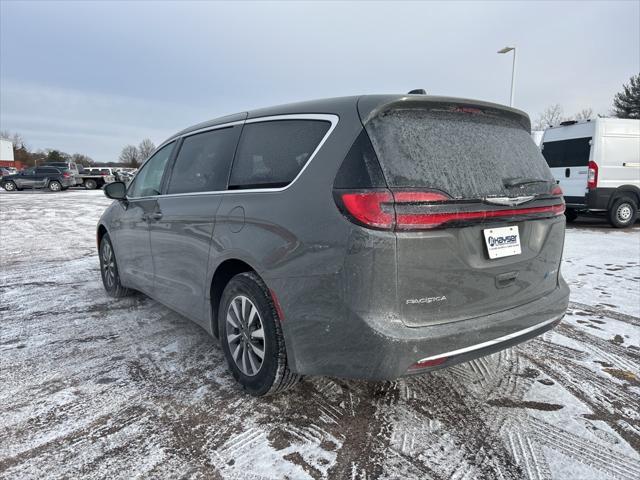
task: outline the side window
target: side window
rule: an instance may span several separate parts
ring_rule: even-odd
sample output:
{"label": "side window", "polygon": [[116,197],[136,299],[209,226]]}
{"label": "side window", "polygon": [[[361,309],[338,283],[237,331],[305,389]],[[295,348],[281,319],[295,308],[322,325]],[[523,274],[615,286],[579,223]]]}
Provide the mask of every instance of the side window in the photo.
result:
{"label": "side window", "polygon": [[240,127],[229,127],[188,136],[184,139],[173,167],[167,194],[179,193],[213,191],[226,189],[228,174],[236,146]]}
{"label": "side window", "polygon": [[175,142],[172,142],[162,148],[145,163],[138,172],[127,192],[128,196],[133,197],[139,197],[154,196],[160,194],[162,178],[166,164],[171,155]]}
{"label": "side window", "polygon": [[36,169],[36,174],[46,174],[59,173],[59,171],[57,169],[49,167],[41,167]]}
{"label": "side window", "polygon": [[288,185],[298,174],[304,166],[330,127],[330,122],[319,120],[279,120],[246,124],[243,130],[230,177],[229,188],[234,189],[281,187]]}

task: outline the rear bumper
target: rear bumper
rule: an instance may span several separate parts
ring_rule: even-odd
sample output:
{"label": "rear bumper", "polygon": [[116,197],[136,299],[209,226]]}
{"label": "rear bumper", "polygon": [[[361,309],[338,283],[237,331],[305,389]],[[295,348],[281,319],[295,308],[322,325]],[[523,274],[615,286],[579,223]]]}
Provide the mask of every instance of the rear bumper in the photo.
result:
{"label": "rear bumper", "polygon": [[[568,304],[569,288],[562,278],[558,287],[551,293],[530,303],[511,309],[486,316],[444,324],[421,327],[405,327],[400,320],[374,318],[353,314],[346,322],[344,332],[306,332],[314,337],[314,342],[304,342],[306,349],[296,342],[296,360],[292,368],[302,374],[319,375],[376,380],[390,380],[403,376],[450,366],[498,351],[527,340],[541,334],[557,325],[564,315]],[[434,360],[437,365],[413,370],[409,368],[418,362]]]}
{"label": "rear bumper", "polygon": [[586,200],[588,210],[607,210],[609,206],[610,200],[612,195],[616,189],[614,188],[596,188],[591,190],[587,193]]}

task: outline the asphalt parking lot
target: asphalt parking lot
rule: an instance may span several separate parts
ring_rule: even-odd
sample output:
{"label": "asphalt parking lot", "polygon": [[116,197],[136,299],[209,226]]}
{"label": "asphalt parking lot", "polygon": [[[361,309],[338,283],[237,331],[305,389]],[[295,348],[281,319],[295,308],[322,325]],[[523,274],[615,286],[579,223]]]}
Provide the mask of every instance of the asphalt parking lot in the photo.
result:
{"label": "asphalt parking lot", "polygon": [[221,350],[202,329],[143,295],[116,301],[106,296],[101,285],[95,241],[95,222],[109,202],[100,191],[71,190],[55,194],[44,192],[0,193],[0,478],[115,478],[148,477],[275,479],[290,478],[549,479],[640,479],[640,227],[627,231],[614,230],[598,219],[581,219],[567,230],[563,272],[573,291],[568,315],[559,327],[530,342],[482,359],[426,375],[382,384],[308,377],[292,392],[259,400],[240,393],[227,371]]}

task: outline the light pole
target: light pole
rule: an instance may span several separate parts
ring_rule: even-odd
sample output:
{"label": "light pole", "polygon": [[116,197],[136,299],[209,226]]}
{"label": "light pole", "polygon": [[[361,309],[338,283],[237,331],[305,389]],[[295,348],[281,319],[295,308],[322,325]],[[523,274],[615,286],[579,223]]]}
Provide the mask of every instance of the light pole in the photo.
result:
{"label": "light pole", "polygon": [[513,50],[512,76],[511,81],[510,106],[513,107],[514,101],[515,74],[516,70],[516,47],[511,47],[507,46],[496,52],[500,54],[505,54]]}

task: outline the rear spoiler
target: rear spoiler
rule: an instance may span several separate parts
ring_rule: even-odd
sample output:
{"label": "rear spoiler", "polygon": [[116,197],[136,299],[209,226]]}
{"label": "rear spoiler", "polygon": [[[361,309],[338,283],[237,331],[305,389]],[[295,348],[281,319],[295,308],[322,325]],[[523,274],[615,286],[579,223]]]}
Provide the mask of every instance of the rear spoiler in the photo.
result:
{"label": "rear spoiler", "polygon": [[520,124],[529,134],[531,130],[530,118],[524,111],[498,104],[476,100],[451,97],[407,94],[409,95],[367,95],[359,98],[357,104],[358,113],[364,126],[374,118],[388,111],[400,109],[419,109],[424,108],[431,109],[441,107],[445,108],[478,109],[491,114],[509,118]]}

